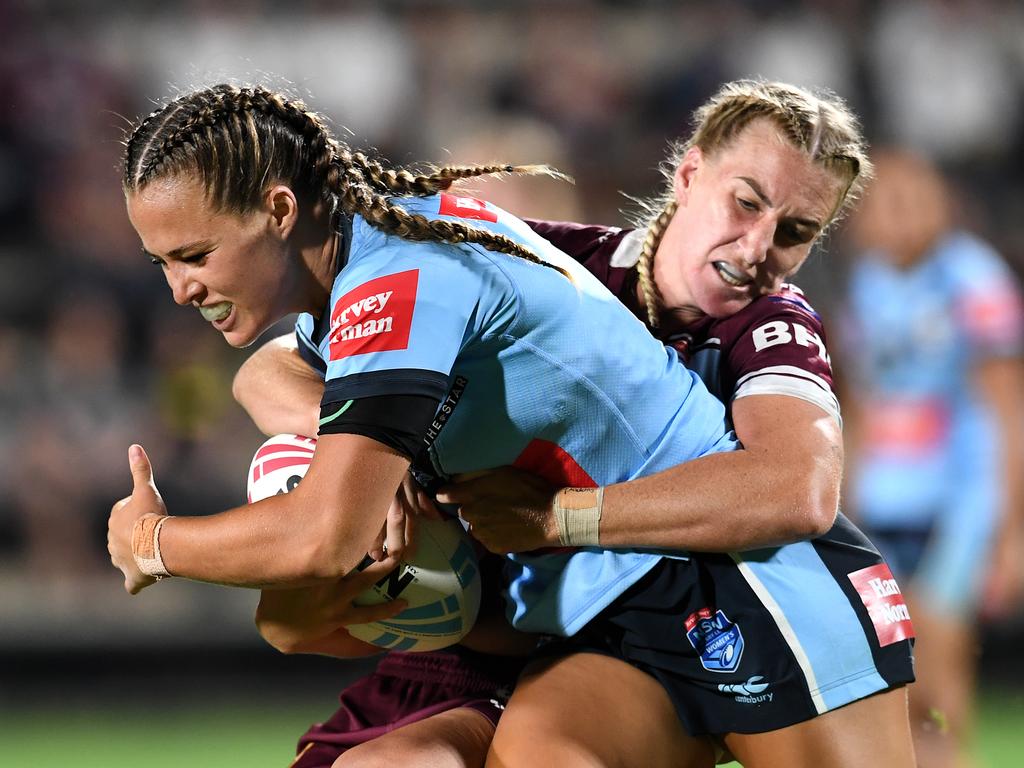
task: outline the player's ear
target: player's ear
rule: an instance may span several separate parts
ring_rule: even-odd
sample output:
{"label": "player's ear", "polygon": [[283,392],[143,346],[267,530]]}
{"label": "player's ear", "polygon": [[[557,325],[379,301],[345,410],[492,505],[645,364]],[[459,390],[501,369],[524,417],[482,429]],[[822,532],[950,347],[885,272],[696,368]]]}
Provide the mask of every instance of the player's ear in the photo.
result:
{"label": "player's ear", "polygon": [[265,195],[265,206],[271,217],[271,228],[283,239],[287,238],[297,224],[299,212],[299,204],[293,191],[288,185],[275,185]]}
{"label": "player's ear", "polygon": [[693,146],[686,151],[677,166],[673,176],[673,192],[676,202],[681,206],[685,206],[687,201],[698,170],[705,160],[702,150],[698,146]]}

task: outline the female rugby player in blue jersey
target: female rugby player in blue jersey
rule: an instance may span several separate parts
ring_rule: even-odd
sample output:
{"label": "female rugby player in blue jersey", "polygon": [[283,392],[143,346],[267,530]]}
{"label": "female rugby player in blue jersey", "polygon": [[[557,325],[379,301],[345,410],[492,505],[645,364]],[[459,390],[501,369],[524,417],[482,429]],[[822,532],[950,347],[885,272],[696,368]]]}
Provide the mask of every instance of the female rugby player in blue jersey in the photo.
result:
{"label": "female rugby player in blue jersey", "polygon": [[[300,312],[296,330],[304,358],[325,380],[317,448],[304,482],[294,492],[206,517],[169,517],[156,490],[149,460],[139,445],[128,450],[135,485],[132,494],[112,507],[107,545],[132,594],[170,575],[229,585],[304,589],[333,582],[353,570],[371,547],[412,459],[422,459],[423,438],[449,388],[469,381],[420,469],[469,472],[514,462],[523,454],[569,460],[596,484],[607,485],[736,445],[720,404],[589,272],[516,219],[485,203],[444,193],[453,179],[516,168],[442,169],[424,176],[384,167],[348,150],[305,105],[264,89],[224,86],[188,93],[157,109],[133,130],[126,144],[123,184],[129,215],[149,258],[161,269],[177,303],[196,308],[231,345],[246,346],[286,314]],[[530,629],[552,635],[571,634],[664,560],[660,554],[587,547],[510,563],[520,621]],[[652,754],[652,766],[681,751],[688,737],[675,725]],[[618,343],[598,355],[576,340],[595,331]],[[540,399],[523,381],[548,385],[550,395]],[[652,396],[648,403],[634,397],[640,386]]]}
{"label": "female rugby player in blue jersey", "polygon": [[[701,632],[701,611],[716,605],[704,582],[720,589],[718,609],[732,619],[745,603],[765,609],[773,603],[772,590],[758,575],[794,578],[826,641],[823,656],[847,654],[838,626],[830,627],[811,570],[786,570],[768,554],[694,557],[690,599],[708,600],[677,623],[689,624],[690,657],[679,670],[693,678],[672,694],[691,732],[716,734],[748,764],[839,765],[912,763],[903,690],[868,696],[911,679],[908,622],[885,623],[884,612],[906,610],[896,592],[884,607],[869,583],[892,584],[879,560],[858,561],[871,547],[841,519],[833,529],[841,463],[838,414],[820,320],[795,289],[781,284],[806,258],[812,243],[848,202],[857,176],[835,154],[867,165],[855,123],[840,103],[785,86],[742,82],[729,84],[699,112],[695,136],[671,159],[668,192],[657,204],[646,234],[596,227],[534,223],[535,227],[585,264],[662,337],[699,368],[713,390],[732,404],[732,416],[747,450],[698,459],[655,476],[604,489],[599,544],[641,544],[709,551],[759,547],[825,533],[806,546],[835,570],[834,588],[844,591],[861,624],[849,636],[865,639],[885,679],[864,668],[814,677],[823,659],[810,660],[796,640],[779,657],[802,656],[788,682],[802,677],[810,708],[784,707],[788,725],[771,706],[778,687],[764,675],[740,674],[738,681],[725,680],[729,671],[697,655],[746,619]],[[516,695],[491,757],[506,764],[587,756],[638,762],[635,746],[667,719],[668,700],[646,676],[592,654],[578,654],[538,674],[534,669]],[[538,481],[525,485],[507,471],[450,487],[441,497],[460,504],[481,539],[502,553],[566,542],[553,512],[551,485]],[[265,431],[308,431],[321,386],[296,359],[294,344],[282,339],[257,351],[236,378],[236,394]],[[402,656],[392,654],[378,683],[370,677],[344,693],[337,719],[311,731],[303,743],[312,750],[297,765],[314,766],[361,739],[345,719],[345,707],[402,680]],[[429,726],[423,722],[352,750],[353,759],[427,749]],[[794,636],[780,609],[780,622],[751,620],[748,634]],[[287,647],[302,648],[285,628],[268,621],[268,631]],[[621,717],[634,704],[644,721]],[[467,711],[461,719],[468,727],[479,718]],[[846,701],[834,695],[848,683]],[[468,755],[452,765],[476,764]]]}

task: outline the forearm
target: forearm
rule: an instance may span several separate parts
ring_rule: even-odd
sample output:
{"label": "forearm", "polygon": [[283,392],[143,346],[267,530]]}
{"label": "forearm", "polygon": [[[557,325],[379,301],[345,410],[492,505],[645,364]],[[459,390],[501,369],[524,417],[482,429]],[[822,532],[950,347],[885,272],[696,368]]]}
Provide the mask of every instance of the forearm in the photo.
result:
{"label": "forearm", "polygon": [[991,418],[1001,464],[999,471],[1000,494],[1003,505],[1002,514],[1003,524],[1012,528],[1019,528],[1024,521],[1024,443],[1021,427],[1024,422],[1024,407],[1019,396],[1024,389],[1024,362],[1015,358],[991,358],[981,361],[974,372],[974,384]]}
{"label": "forearm", "polygon": [[352,637],[344,628],[347,611],[360,610],[351,604],[352,596],[339,588],[347,578],[314,587],[287,589],[264,590],[255,617],[255,623],[262,638],[275,649],[285,654],[308,653],[328,655],[345,658],[379,653],[381,649]]}
{"label": "forearm", "polygon": [[320,438],[311,466],[302,482],[293,491],[215,515],[203,517],[174,517],[167,520],[160,533],[159,546],[165,567],[172,575],[237,586],[296,586],[342,576],[352,570],[364,557],[385,521],[391,501],[409,463],[408,458],[377,441],[360,435],[340,434]]}
{"label": "forearm", "polygon": [[246,411],[260,430],[269,435],[287,433],[315,436],[318,430],[319,406],[323,391],[323,382],[318,375],[298,354],[294,335],[286,335],[267,342],[250,356],[235,375],[232,390],[235,399]]}
{"label": "forearm", "polygon": [[368,656],[382,653],[383,649],[353,638],[345,629],[339,628],[325,637],[309,640],[303,640],[283,648],[271,643],[276,649],[289,654],[313,654],[330,656],[338,658],[351,658]]}
{"label": "forearm", "polygon": [[609,547],[643,546],[701,551],[738,551],[782,544],[818,536],[832,526],[838,502],[838,491],[829,476],[836,478],[827,461],[807,460],[804,464],[779,468],[766,450],[749,449],[706,456],[655,475],[606,487],[600,523],[600,545]]}
{"label": "forearm", "polygon": [[1011,428],[1013,423],[1020,424],[1024,419],[1022,417],[1001,427],[1002,434],[1003,460],[1002,472],[1003,486],[1003,507],[1002,518],[1004,531],[1017,537],[1018,542],[1023,543],[1024,531],[1024,441],[1021,437],[1020,430]]}
{"label": "forearm", "polygon": [[[164,564],[172,575],[206,582],[247,587],[301,586],[340,576],[354,568],[364,556],[376,533],[370,525],[359,531],[359,525],[344,523],[344,511],[316,510],[317,499],[309,499],[309,504],[300,504],[297,489],[290,494],[281,495],[214,515],[193,517],[170,517],[160,531],[160,548]],[[376,527],[385,519],[383,509]]]}
{"label": "forearm", "polygon": [[764,396],[745,397],[743,404],[733,404],[738,433],[746,449],[704,456],[654,475],[596,489],[554,488],[540,477],[513,467],[458,477],[436,493],[438,502],[458,505],[460,516],[472,526],[473,536],[492,552],[503,554],[558,546],[646,547],[688,551],[728,552],[778,545],[823,534],[835,523],[842,470],[842,443],[837,423],[819,406],[789,396]]}
{"label": "forearm", "polygon": [[838,506],[843,460],[841,435],[835,422],[815,405],[789,396],[756,396],[735,401],[733,408],[736,430],[745,448],[741,450],[704,456],[655,475],[605,488],[600,528],[601,546],[649,546],[699,551],[738,551],[787,543],[820,535],[832,527]]}

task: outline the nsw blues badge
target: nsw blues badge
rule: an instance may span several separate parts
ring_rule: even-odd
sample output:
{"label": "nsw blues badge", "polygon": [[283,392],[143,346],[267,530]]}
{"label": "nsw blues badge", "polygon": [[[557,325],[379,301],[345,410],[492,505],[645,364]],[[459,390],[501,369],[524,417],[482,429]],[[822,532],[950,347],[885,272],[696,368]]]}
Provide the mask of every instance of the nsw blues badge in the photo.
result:
{"label": "nsw blues badge", "polygon": [[685,624],[686,632],[690,643],[699,654],[702,666],[708,671],[726,673],[734,672],[740,664],[744,647],[744,640],[738,625],[730,621],[723,611],[705,607],[687,617]]}

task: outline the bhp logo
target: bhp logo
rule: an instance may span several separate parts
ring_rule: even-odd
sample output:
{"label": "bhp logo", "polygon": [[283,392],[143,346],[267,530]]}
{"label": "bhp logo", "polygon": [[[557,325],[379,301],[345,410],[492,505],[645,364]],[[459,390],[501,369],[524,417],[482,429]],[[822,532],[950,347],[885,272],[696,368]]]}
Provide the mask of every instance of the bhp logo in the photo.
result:
{"label": "bhp logo", "polygon": [[337,301],[332,310],[329,337],[329,356],[332,361],[355,355],[375,352],[407,349],[418,285],[418,269],[373,279],[348,292]]}

